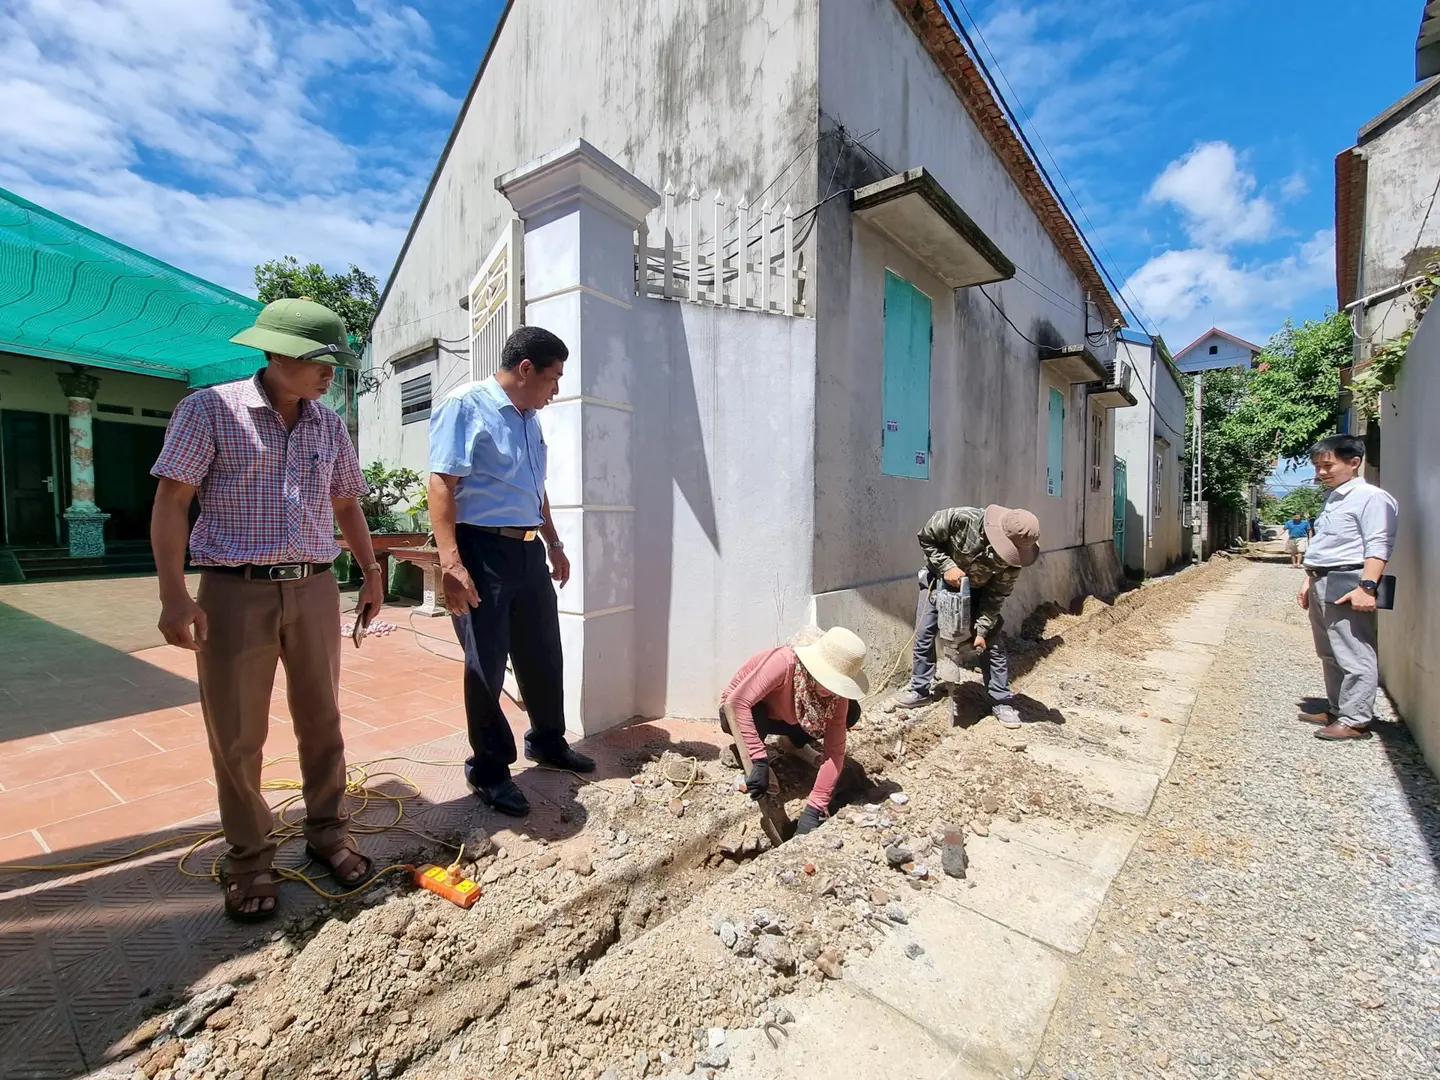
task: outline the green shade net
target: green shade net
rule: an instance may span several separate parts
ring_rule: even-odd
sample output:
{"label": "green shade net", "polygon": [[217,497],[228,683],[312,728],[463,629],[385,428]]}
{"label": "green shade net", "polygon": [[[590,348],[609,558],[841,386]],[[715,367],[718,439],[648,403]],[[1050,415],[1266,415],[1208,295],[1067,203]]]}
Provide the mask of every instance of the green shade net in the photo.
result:
{"label": "green shade net", "polygon": [[247,377],[264,364],[261,352],[228,342],[230,337],[253,322],[261,304],[104,237],[0,188],[0,351],[184,381],[195,388]]}

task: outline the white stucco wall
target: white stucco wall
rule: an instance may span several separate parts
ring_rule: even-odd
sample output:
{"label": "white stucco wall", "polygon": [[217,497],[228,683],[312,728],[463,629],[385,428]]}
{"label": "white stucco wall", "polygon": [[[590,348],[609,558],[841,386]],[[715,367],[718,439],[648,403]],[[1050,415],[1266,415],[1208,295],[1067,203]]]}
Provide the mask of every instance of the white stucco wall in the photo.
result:
{"label": "white stucco wall", "polygon": [[1135,394],[1140,403],[1134,408],[1115,411],[1115,455],[1127,463],[1125,566],[1133,575],[1149,576],[1165,572],[1179,561],[1182,553],[1181,516],[1182,467],[1180,459],[1184,450],[1185,408],[1183,393],[1177,379],[1152,345],[1122,340],[1116,348],[1134,369]]}
{"label": "white stucco wall", "polygon": [[[34,411],[68,416],[68,400],[61,390],[57,376],[71,371],[69,365],[49,360],[0,352],[0,409]],[[188,391],[185,382],[89,367],[89,372],[100,377],[97,403],[132,407],[135,411],[133,415],[98,412],[94,415],[101,421],[163,426],[168,422],[164,417],[144,417],[142,409],[170,413]]]}
{"label": "white stucco wall", "polygon": [[742,662],[755,652],[783,642],[809,620],[812,470],[810,456],[814,417],[814,321],[649,299],[638,302],[635,311],[637,372],[634,421],[636,508],[636,702],[641,715],[713,716],[718,694]]}
{"label": "white stucco wall", "polygon": [[[1045,495],[1046,398],[1051,381],[1040,368],[1038,347],[1023,340],[975,288],[952,291],[879,233],[852,218],[841,200],[820,211],[817,269],[818,341],[814,578],[819,613],[845,617],[878,645],[907,633],[914,606],[913,578],[921,559],[915,534],[932,512],[944,506],[995,502],[1028,507],[1039,516],[1046,561],[1067,572],[1026,571],[1010,614],[1015,619],[1040,600],[1070,601],[1082,588],[1070,552],[1099,543],[1110,553],[1111,464],[1108,423],[1101,491],[1088,491],[1088,410],[1083,387],[1055,384],[1066,398],[1064,485],[1059,499]],[[1043,298],[1015,280],[984,287],[1028,336],[1049,346],[1084,341],[1083,288],[921,43],[890,0],[852,0],[820,5],[820,102],[823,124],[870,135],[864,145],[894,171],[924,165],[1009,258],[1058,292],[1066,303]],[[931,413],[932,453],[929,481],[902,479],[881,474],[883,287],[888,267],[934,298]],[[867,182],[879,167],[855,153],[820,163],[836,187]],[[1103,565],[1108,555],[1087,553],[1078,561]],[[1042,582],[1047,594],[1029,595]]]}
{"label": "white stucco wall", "polygon": [[1399,536],[1394,556],[1387,570],[1399,579],[1395,610],[1379,614],[1381,674],[1385,685],[1434,772],[1440,775],[1440,477],[1433,465],[1440,460],[1440,428],[1433,419],[1440,413],[1440,319],[1431,315],[1423,321],[1409,347],[1396,391],[1382,400],[1383,457],[1380,481],[1399,503]]}
{"label": "white stucco wall", "polygon": [[[406,379],[431,370],[436,397],[468,376],[468,316],[458,302],[512,210],[494,187],[494,178],[574,138],[583,137],[658,191],[668,181],[684,192],[692,182],[712,196],[718,186],[734,198],[743,191],[753,199],[783,172],[784,197],[801,209],[813,201],[816,169],[802,152],[814,143],[817,91],[815,44],[816,0],[619,0],[602,5],[573,0],[514,0],[444,166],[375,323],[372,355],[377,363],[416,343],[439,337],[444,348],[437,363],[405,372]],[[361,456],[424,469],[428,443],[425,424],[399,426],[399,376],[361,399]]]}
{"label": "white stucco wall", "polygon": [[1181,561],[1183,553],[1182,518],[1182,496],[1187,480],[1181,459],[1185,450],[1185,403],[1183,389],[1167,365],[1157,357],[1155,382],[1151,390],[1156,412],[1154,437],[1165,440],[1166,445],[1157,444],[1157,451],[1164,462],[1160,477],[1155,482],[1160,494],[1158,514],[1152,514],[1147,552],[1147,569],[1150,574],[1163,573]]}

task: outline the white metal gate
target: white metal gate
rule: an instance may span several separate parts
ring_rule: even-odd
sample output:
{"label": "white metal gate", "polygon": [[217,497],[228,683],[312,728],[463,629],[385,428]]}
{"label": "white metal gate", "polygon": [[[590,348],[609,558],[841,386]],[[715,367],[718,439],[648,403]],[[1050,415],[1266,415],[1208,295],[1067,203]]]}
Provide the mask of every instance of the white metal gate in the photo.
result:
{"label": "white metal gate", "polygon": [[472,379],[479,381],[494,375],[499,369],[504,343],[511,332],[523,324],[524,306],[523,279],[523,223],[518,219],[511,219],[504,227],[500,237],[470,284],[469,291],[470,333]]}

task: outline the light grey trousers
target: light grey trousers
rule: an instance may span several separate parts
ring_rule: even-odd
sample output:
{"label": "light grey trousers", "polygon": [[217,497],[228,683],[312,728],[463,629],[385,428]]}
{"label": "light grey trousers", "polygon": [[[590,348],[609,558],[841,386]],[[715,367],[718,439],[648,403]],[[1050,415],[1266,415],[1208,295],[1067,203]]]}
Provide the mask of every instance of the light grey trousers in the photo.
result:
{"label": "light grey trousers", "polygon": [[1312,579],[1308,610],[1315,647],[1323,666],[1329,714],[1347,727],[1365,728],[1372,722],[1379,681],[1377,644],[1377,616],[1375,612],[1354,612],[1348,604],[1338,605],[1332,602],[1344,593],[1339,588],[1333,589],[1335,596],[1327,595],[1328,577]]}

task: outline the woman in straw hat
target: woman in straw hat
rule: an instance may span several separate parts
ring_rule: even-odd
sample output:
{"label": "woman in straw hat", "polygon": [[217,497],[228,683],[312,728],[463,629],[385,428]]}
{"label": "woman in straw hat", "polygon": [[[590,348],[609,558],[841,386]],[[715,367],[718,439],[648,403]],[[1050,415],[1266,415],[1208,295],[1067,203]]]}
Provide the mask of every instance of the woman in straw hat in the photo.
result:
{"label": "woman in straw hat", "polygon": [[[748,763],[746,789],[756,801],[779,789],[771,775],[764,739],[769,735],[781,736],[819,762],[816,780],[796,827],[797,836],[815,829],[824,817],[843,766],[848,729],[860,716],[859,700],[867,694],[868,684],[862,669],[867,654],[863,641],[848,628],[830,628],[814,644],[773,648],[756,654],[740,668],[721,697],[721,727],[737,739],[743,765]],[[814,744],[820,744],[821,750],[815,755]]]}

